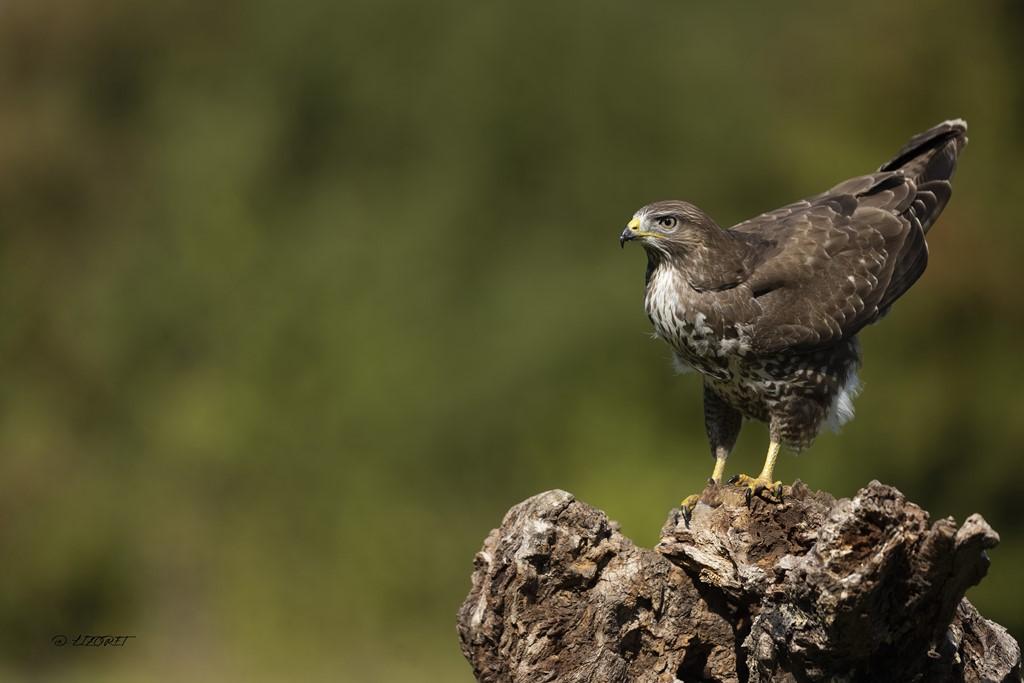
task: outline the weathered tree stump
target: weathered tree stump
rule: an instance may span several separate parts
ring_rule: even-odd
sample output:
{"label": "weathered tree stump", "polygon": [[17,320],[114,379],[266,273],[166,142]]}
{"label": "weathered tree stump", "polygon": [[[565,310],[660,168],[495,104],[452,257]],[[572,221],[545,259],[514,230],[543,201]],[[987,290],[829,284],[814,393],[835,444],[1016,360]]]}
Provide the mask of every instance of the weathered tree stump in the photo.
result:
{"label": "weathered tree stump", "polygon": [[951,517],[931,524],[927,513],[892,488],[874,481],[850,500],[812,492],[799,481],[785,490],[782,505],[756,499],[748,510],[741,490],[729,487],[707,489],[688,526],[675,510],[663,529],[657,549],[637,548],[602,512],[557,489],[536,496],[513,507],[476,556],[473,588],[458,613],[461,646],[479,681],[487,682],[566,681],[608,682],[737,681],[1021,681],[1021,656],[1018,644],[1002,627],[983,618],[962,595],[985,576],[989,562],[985,550],[998,544],[998,536],[978,514],[958,528]]}

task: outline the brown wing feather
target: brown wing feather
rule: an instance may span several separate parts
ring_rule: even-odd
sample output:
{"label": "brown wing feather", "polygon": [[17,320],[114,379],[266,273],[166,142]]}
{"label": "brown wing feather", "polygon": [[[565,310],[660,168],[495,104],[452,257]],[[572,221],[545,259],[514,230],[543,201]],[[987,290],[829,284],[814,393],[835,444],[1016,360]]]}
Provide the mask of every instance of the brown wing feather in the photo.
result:
{"label": "brown wing feather", "polygon": [[927,264],[926,233],[948,201],[956,156],[966,142],[964,122],[947,122],[912,139],[896,157],[876,173],[846,180],[829,191],[754,218],[729,229],[752,245],[749,275],[743,284],[755,300],[758,312],[752,330],[755,350],[766,354],[786,350],[808,351],[839,342],[880,317],[923,273]]}
{"label": "brown wing feather", "polygon": [[895,215],[880,208],[848,202],[833,201],[819,203],[772,226],[773,254],[758,265],[745,283],[760,309],[753,330],[755,350],[768,353],[784,350],[809,350],[831,344],[857,331],[876,317],[897,261],[894,257],[905,242],[909,224]]}

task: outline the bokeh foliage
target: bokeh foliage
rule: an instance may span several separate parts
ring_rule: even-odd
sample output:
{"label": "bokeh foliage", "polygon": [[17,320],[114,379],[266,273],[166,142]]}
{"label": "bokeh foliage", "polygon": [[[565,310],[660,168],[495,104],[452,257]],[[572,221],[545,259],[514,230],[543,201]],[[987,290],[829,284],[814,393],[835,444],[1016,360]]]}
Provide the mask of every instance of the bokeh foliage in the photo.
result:
{"label": "bokeh foliage", "polygon": [[[709,472],[697,379],[671,376],[667,346],[650,340],[641,304],[643,259],[639,249],[618,250],[617,235],[636,207],[663,198],[688,198],[728,225],[880,165],[914,132],[958,115],[972,126],[951,204],[933,234],[930,270],[883,324],[862,334],[866,363],[857,420],[776,471],[843,497],[875,478],[895,485],[937,516],[982,513],[1003,536],[989,577],[969,594],[984,614],[1024,637],[1024,534],[1019,508],[1024,442],[1020,266],[1024,245],[1017,212],[1024,144],[1023,13],[1016,2],[849,3],[521,2],[140,2],[132,0],[8,0],[0,2],[0,540],[6,575],[0,586],[0,676],[5,680],[234,680],[471,681],[453,630],[455,610],[468,589],[472,555],[510,504],[556,486],[608,511],[637,542],[652,544],[669,507],[700,487]],[[767,434],[750,424],[729,466],[732,472],[759,468]],[[56,648],[52,635],[135,634],[124,649]]]}

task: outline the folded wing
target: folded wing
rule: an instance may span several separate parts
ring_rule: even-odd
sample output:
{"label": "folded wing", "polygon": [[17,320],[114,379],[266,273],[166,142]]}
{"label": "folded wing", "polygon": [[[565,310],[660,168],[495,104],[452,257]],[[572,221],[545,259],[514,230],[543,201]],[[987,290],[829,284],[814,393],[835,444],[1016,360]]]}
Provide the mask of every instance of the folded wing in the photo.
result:
{"label": "folded wing", "polygon": [[750,244],[753,256],[744,286],[755,300],[752,335],[755,350],[766,354],[783,350],[808,351],[839,342],[880,317],[920,276],[927,266],[926,234],[949,200],[957,155],[966,143],[966,125],[961,121],[949,121],[915,137],[876,173],[847,180],[826,192],[751,219],[729,229]]}

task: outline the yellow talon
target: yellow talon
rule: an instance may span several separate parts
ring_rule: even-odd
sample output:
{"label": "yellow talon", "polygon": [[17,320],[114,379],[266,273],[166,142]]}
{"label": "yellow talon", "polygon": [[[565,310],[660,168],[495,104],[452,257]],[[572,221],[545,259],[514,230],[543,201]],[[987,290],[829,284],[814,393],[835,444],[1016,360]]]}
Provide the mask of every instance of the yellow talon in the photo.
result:
{"label": "yellow talon", "polygon": [[764,466],[759,477],[753,477],[743,474],[738,474],[729,479],[730,484],[747,487],[746,496],[746,503],[749,508],[752,497],[763,490],[770,490],[774,495],[778,502],[782,502],[782,481],[772,481],[772,476],[775,464],[780,448],[780,442],[771,441]]}
{"label": "yellow talon", "polygon": [[763,477],[754,478],[744,474],[737,474],[730,479],[729,483],[738,486],[744,486],[747,488],[746,493],[746,503],[749,508],[752,497],[761,491],[765,490],[772,491],[778,503],[782,501],[782,481],[777,481],[773,482],[769,479],[761,478]]}
{"label": "yellow talon", "polygon": [[680,504],[680,511],[683,519],[686,526],[689,527],[689,523],[692,517],[692,512],[696,505],[700,497],[700,494],[693,494],[686,497]]}
{"label": "yellow talon", "polygon": [[691,512],[700,498],[700,494],[693,494],[686,497],[680,504],[681,507]]}
{"label": "yellow talon", "polygon": [[[692,516],[692,512],[700,498],[702,494],[693,494],[685,498],[680,504],[680,510],[687,527]],[[718,457],[712,475],[708,480],[707,484],[708,488],[715,486],[720,485],[726,461],[725,457]]]}

